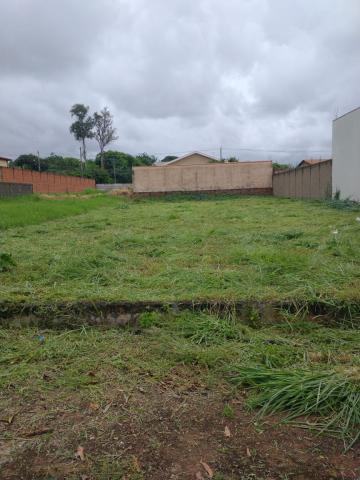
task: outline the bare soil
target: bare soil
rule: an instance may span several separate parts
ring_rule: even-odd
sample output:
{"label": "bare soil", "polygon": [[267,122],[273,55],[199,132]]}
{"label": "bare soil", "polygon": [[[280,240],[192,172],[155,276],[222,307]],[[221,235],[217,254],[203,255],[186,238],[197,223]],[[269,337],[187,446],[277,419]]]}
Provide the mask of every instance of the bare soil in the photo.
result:
{"label": "bare soil", "polygon": [[[114,385],[101,394],[101,399],[86,399],[83,394],[52,392],[43,397],[27,399],[8,390],[1,395],[11,407],[1,411],[0,434],[0,480],[60,479],[187,480],[198,480],[212,478],[216,480],[251,480],[291,479],[295,480],[324,479],[354,480],[360,478],[360,449],[358,444],[345,454],[340,440],[314,434],[308,431],[279,423],[279,417],[260,422],[244,406],[244,392],[230,396],[227,385],[211,390],[200,382],[195,369],[189,377],[189,370],[179,366],[158,383],[145,381],[144,386]],[[224,407],[227,403],[230,407],[231,417],[224,416]],[[83,457],[78,455],[79,447],[83,447]]]}

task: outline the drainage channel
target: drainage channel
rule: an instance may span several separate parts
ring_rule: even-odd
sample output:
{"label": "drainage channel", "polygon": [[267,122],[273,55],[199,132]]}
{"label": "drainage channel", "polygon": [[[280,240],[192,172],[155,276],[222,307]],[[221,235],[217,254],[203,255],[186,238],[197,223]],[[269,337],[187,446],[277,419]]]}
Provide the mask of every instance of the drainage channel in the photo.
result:
{"label": "drainage channel", "polygon": [[297,316],[301,319],[311,320],[331,326],[338,325],[360,328],[360,302],[315,301],[313,302],[299,301],[267,302],[243,301],[192,301],[185,300],[176,302],[130,302],[124,301],[112,302],[100,301],[54,302],[41,304],[0,302],[0,326],[18,326],[35,325],[60,328],[83,325],[136,326],[140,315],[146,312],[168,312],[177,313],[185,310],[198,311],[206,311],[221,316],[230,316],[246,323],[263,325],[284,321],[285,314]]}

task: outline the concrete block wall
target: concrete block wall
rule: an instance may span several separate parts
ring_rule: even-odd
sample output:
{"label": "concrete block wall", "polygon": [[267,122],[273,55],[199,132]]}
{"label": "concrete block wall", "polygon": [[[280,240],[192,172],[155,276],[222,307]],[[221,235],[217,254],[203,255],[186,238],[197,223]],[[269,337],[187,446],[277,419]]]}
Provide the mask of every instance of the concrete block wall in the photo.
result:
{"label": "concrete block wall", "polygon": [[32,193],[33,189],[31,184],[10,183],[4,182],[0,182],[0,197],[7,197],[12,196],[27,195]]}
{"label": "concrete block wall", "polygon": [[282,171],[274,173],[273,178],[273,195],[276,196],[293,198],[314,199],[321,199],[331,196],[332,184],[332,160],[327,160],[314,165],[299,168],[291,170]]}
{"label": "concrete block wall", "polygon": [[235,191],[241,193],[247,193],[272,194],[272,161],[258,161],[254,162],[215,163],[200,165],[189,165],[183,166],[177,165],[138,167],[133,167],[133,189],[135,193],[159,193],[182,192],[218,192]]}
{"label": "concrete block wall", "polygon": [[16,183],[21,184],[32,184],[34,193],[77,193],[89,188],[95,188],[95,180],[72,176],[59,175],[45,172],[39,172],[17,168],[0,168],[0,182]]}

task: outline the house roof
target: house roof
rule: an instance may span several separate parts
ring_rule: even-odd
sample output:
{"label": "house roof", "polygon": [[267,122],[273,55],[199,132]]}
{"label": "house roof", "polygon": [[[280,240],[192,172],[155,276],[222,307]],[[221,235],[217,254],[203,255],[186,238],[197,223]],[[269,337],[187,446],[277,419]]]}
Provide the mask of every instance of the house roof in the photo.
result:
{"label": "house roof", "polygon": [[298,164],[296,168],[298,168],[304,166],[308,166],[313,165],[324,162],[329,160],[331,159],[304,159]]}
{"label": "house roof", "polygon": [[4,156],[0,156],[0,160],[4,160],[9,162],[9,161],[13,160],[9,158]]}
{"label": "house roof", "polygon": [[160,163],[156,164],[159,166],[160,165],[165,166],[171,164],[173,164],[190,156],[195,154],[210,159],[211,161],[215,161],[217,162],[220,160],[210,155],[205,154],[197,151],[193,151],[175,159],[168,162]]}

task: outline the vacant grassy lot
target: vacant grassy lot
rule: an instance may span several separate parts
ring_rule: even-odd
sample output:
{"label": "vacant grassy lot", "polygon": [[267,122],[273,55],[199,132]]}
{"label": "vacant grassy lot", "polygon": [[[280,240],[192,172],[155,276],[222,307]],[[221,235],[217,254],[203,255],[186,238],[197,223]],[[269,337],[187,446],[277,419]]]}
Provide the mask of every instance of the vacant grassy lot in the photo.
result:
{"label": "vacant grassy lot", "polygon": [[358,300],[360,295],[360,222],[355,219],[360,215],[354,210],[336,209],[319,202],[306,202],[268,197],[216,197],[199,200],[178,197],[158,199],[130,199],[100,195],[89,198],[0,200],[0,252],[11,254],[17,265],[0,274],[0,300],[46,302],[53,300],[161,300],[212,299],[241,300],[246,299],[267,300],[328,298],[332,300]]}
{"label": "vacant grassy lot", "polygon": [[[84,326],[78,329],[0,328],[0,479],[113,480],[297,480],[359,479],[360,384],[360,331],[353,329],[330,328],[319,324],[326,319],[273,310],[267,321],[251,310],[242,324],[229,305],[226,315],[218,316],[215,311],[174,313],[176,309],[142,313],[131,328],[117,329]],[[360,211],[350,204],[293,201],[268,197],[224,197],[137,199],[99,195],[24,198],[0,201],[0,301],[46,304],[82,300],[172,301],[187,300],[291,300],[360,303]]]}
{"label": "vacant grassy lot", "polygon": [[[355,408],[342,417],[343,404],[328,400],[328,389],[339,375],[350,384],[359,404],[360,332],[352,330],[332,329],[285,314],[279,323],[257,328],[239,323],[234,317],[220,318],[215,315],[184,313],[143,314],[136,329],[81,328],[77,330],[0,329],[0,467],[2,479],[62,479],[193,480],[210,478],[208,466],[215,480],[251,480],[358,479],[360,474],[357,443],[344,455],[344,446],[356,438],[360,425],[350,421],[356,417]],[[288,377],[287,392],[297,392],[291,377],[328,376],[326,380],[312,388],[319,400],[305,416],[293,418],[293,423],[286,423],[289,414],[295,411],[286,401],[273,416],[258,417],[246,407],[262,398],[269,399],[266,389],[249,389],[237,380],[242,371],[251,367],[263,374],[283,371],[283,379]],[[310,407],[303,398],[300,404]],[[325,433],[317,435],[324,427]]]}

